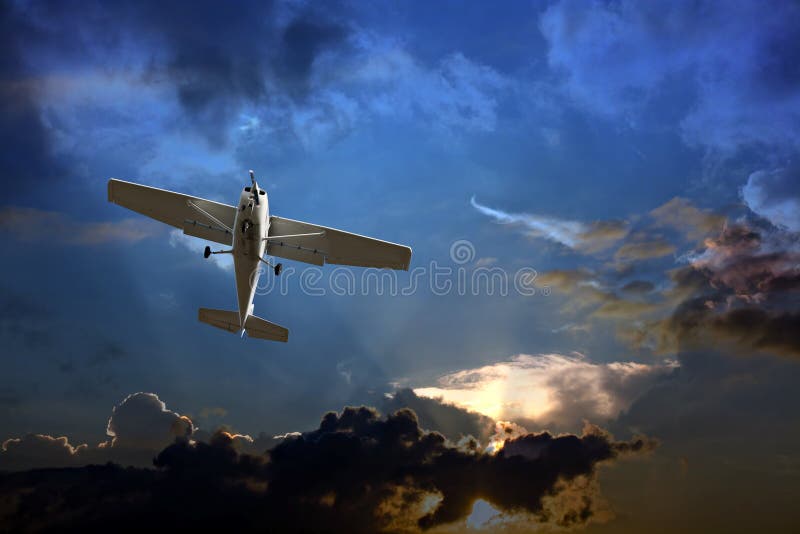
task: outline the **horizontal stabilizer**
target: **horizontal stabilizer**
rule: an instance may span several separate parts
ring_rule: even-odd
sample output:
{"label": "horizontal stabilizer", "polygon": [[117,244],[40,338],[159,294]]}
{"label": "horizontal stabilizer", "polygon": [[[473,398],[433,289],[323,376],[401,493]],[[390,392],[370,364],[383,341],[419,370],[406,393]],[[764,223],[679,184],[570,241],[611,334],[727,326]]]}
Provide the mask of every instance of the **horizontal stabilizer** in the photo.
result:
{"label": "horizontal stabilizer", "polygon": [[[255,316],[249,315],[245,322],[245,327],[248,337],[284,342],[288,341],[288,329]],[[241,332],[240,318],[238,312],[214,309],[200,308],[198,317],[200,321],[215,327],[234,333]]]}
{"label": "horizontal stabilizer", "polygon": [[287,342],[289,332],[286,328],[253,315],[249,315],[246,320],[245,325],[245,329],[249,337],[283,342]]}
{"label": "horizontal stabilizer", "polygon": [[199,308],[199,320],[205,323],[230,332],[236,333],[241,331],[239,312],[203,308]]}

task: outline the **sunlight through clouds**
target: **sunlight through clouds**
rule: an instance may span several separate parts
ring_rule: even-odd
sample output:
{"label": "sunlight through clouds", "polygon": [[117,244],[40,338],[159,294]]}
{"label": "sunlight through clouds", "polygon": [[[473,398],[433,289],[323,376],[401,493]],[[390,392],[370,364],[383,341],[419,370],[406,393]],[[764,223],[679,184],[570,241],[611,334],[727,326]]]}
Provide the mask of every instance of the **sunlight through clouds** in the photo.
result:
{"label": "sunlight through clouds", "polygon": [[672,372],[679,365],[674,360],[650,364],[630,362],[594,363],[580,355],[567,356],[558,354],[530,355],[520,354],[508,360],[473,369],[462,370],[440,377],[436,386],[416,388],[415,393],[423,397],[438,398],[466,409],[486,415],[496,420],[526,421],[562,425],[579,425],[583,419],[605,420],[614,418],[657,380]]}

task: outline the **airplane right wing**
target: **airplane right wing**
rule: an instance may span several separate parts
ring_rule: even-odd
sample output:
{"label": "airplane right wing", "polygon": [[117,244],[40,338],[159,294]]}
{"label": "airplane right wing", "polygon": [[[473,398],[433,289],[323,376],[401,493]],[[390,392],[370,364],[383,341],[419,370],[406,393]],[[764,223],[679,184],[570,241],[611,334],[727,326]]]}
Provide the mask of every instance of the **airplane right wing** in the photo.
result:
{"label": "airplane right wing", "polygon": [[231,246],[233,240],[232,230],[236,215],[236,207],[192,196],[161,189],[119,180],[111,178],[108,183],[108,200],[134,211],[183,230],[184,234]]}
{"label": "airplane right wing", "polygon": [[408,270],[412,253],[409,247],[347,232],[340,230],[270,215],[270,222],[267,253],[270,255],[317,265],[330,264]]}

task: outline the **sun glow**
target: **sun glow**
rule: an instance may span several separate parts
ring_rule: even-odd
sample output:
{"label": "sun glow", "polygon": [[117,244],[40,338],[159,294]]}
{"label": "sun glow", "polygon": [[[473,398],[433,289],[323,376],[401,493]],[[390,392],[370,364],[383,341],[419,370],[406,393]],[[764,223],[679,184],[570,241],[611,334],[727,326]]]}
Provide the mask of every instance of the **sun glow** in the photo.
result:
{"label": "sun glow", "polygon": [[520,420],[557,421],[569,406],[578,401],[589,411],[582,415],[591,418],[613,418],[639,394],[637,384],[642,386],[673,370],[677,364],[670,361],[652,364],[629,362],[595,363],[578,354],[569,356],[553,354],[531,356],[522,354],[505,361],[478,368],[464,370],[443,376],[434,387],[414,388],[415,393],[421,397],[437,398],[497,420]]}

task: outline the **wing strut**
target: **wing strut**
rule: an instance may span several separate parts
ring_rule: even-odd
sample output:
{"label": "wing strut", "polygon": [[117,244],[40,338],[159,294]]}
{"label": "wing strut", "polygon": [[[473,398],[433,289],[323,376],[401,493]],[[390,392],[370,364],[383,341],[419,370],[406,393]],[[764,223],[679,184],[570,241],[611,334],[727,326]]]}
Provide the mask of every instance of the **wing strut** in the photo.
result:
{"label": "wing strut", "polygon": [[200,207],[190,200],[187,200],[187,205],[191,208],[195,210],[204,215],[217,224],[232,234],[233,230],[223,223],[218,219]]}

